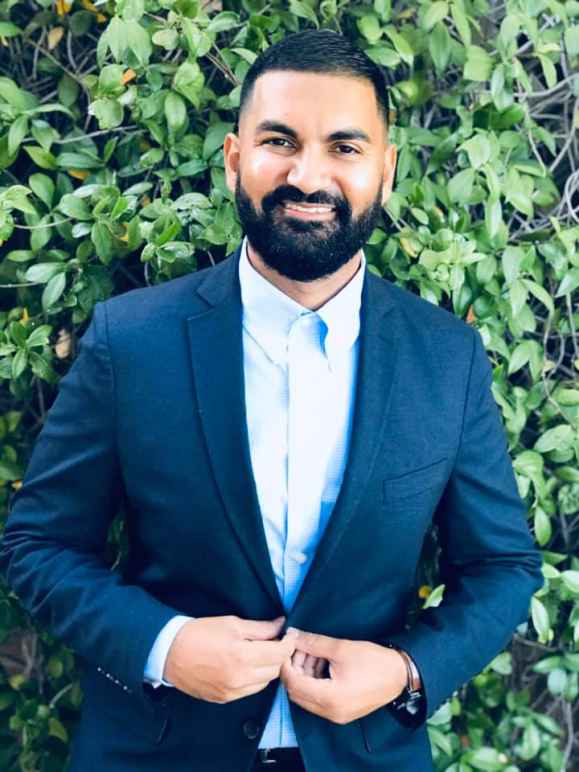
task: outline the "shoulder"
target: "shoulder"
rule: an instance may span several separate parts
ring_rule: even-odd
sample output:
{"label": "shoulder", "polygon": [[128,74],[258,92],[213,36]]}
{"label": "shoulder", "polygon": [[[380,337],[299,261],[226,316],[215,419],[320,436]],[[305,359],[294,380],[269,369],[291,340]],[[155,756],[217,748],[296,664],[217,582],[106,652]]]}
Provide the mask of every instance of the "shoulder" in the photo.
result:
{"label": "shoulder", "polygon": [[168,325],[173,326],[193,315],[202,313],[211,307],[197,291],[210,274],[219,283],[221,277],[225,281],[231,272],[231,255],[215,266],[211,266],[156,285],[130,290],[100,303],[110,332],[121,334],[134,334],[138,332],[146,332],[152,328],[158,332]]}
{"label": "shoulder", "polygon": [[432,338],[443,338],[449,336],[455,339],[462,340],[472,346],[474,338],[478,335],[477,331],[463,320],[451,312],[423,298],[411,291],[373,274],[369,274],[369,280],[373,290],[373,295],[385,303],[394,307],[402,326],[408,336],[421,339]]}

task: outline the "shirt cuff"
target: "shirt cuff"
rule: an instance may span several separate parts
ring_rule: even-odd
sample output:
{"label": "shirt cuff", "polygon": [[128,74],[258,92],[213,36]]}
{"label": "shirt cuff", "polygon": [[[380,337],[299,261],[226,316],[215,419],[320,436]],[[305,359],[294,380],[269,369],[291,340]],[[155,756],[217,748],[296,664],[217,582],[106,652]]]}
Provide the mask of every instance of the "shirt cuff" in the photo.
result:
{"label": "shirt cuff", "polygon": [[161,629],[152,647],[148,657],[144,672],[144,680],[150,683],[156,688],[162,685],[170,687],[175,685],[164,679],[163,675],[166,661],[169,650],[177,634],[187,621],[194,618],[181,615],[176,615]]}

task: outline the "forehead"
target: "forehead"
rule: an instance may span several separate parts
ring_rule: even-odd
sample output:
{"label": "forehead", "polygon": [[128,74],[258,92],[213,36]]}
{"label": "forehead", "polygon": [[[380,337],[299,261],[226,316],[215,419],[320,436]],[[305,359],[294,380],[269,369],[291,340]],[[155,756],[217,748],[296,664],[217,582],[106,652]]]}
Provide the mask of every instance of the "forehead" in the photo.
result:
{"label": "forehead", "polygon": [[297,131],[326,133],[355,125],[365,129],[372,136],[379,136],[382,124],[373,84],[367,80],[347,75],[290,71],[267,71],[256,80],[246,109],[240,122],[240,130],[245,128],[253,133],[262,120],[271,120],[285,123]]}

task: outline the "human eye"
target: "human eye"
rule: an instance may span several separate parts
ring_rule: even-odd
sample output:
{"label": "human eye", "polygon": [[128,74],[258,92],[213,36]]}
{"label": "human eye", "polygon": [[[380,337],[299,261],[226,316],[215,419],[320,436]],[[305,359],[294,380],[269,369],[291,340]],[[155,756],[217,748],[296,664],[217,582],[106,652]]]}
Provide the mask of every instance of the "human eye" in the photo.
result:
{"label": "human eye", "polygon": [[[269,138],[264,140],[261,144],[271,144],[276,147],[290,147],[291,143],[286,138],[280,137]],[[284,143],[288,143],[287,145],[277,144],[275,143]]]}
{"label": "human eye", "polygon": [[358,149],[353,146],[345,144],[340,144],[335,147],[341,150],[339,154],[352,155],[359,154]]}

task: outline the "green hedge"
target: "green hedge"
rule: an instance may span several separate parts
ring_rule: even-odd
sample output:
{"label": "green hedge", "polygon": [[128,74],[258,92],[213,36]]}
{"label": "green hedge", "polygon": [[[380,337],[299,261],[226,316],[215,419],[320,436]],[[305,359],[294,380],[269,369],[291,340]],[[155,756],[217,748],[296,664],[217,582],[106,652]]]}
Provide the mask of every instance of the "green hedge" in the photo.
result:
{"label": "green hedge", "polygon": [[[547,0],[439,0],[435,2],[314,0],[218,2],[203,5],[197,0],[75,0],[71,6],[64,0],[1,0],[0,19],[0,513],[5,517],[11,492],[19,486],[34,440],[96,302],[138,286],[156,284],[219,261],[234,249],[242,235],[224,178],[222,140],[235,124],[241,82],[255,55],[290,32],[309,27],[329,27],[350,36],[386,71],[394,107],[391,140],[400,147],[396,185],[381,227],[375,230],[366,251],[371,270],[451,310],[479,328],[494,366],[494,395],[502,411],[520,491],[528,503],[531,528],[544,554],[545,585],[532,600],[530,622],[519,627],[508,649],[442,707],[428,723],[437,770],[534,770],[558,772],[578,764],[573,705],[578,693],[579,625],[578,317],[572,296],[579,283],[579,160],[577,133],[579,110],[579,2]],[[0,592],[0,769],[62,771],[81,699],[73,654],[31,620],[4,584]],[[417,606],[439,604],[445,588],[436,581],[436,540],[428,545]],[[109,537],[108,558],[113,566],[122,558],[122,519],[117,520]]]}

